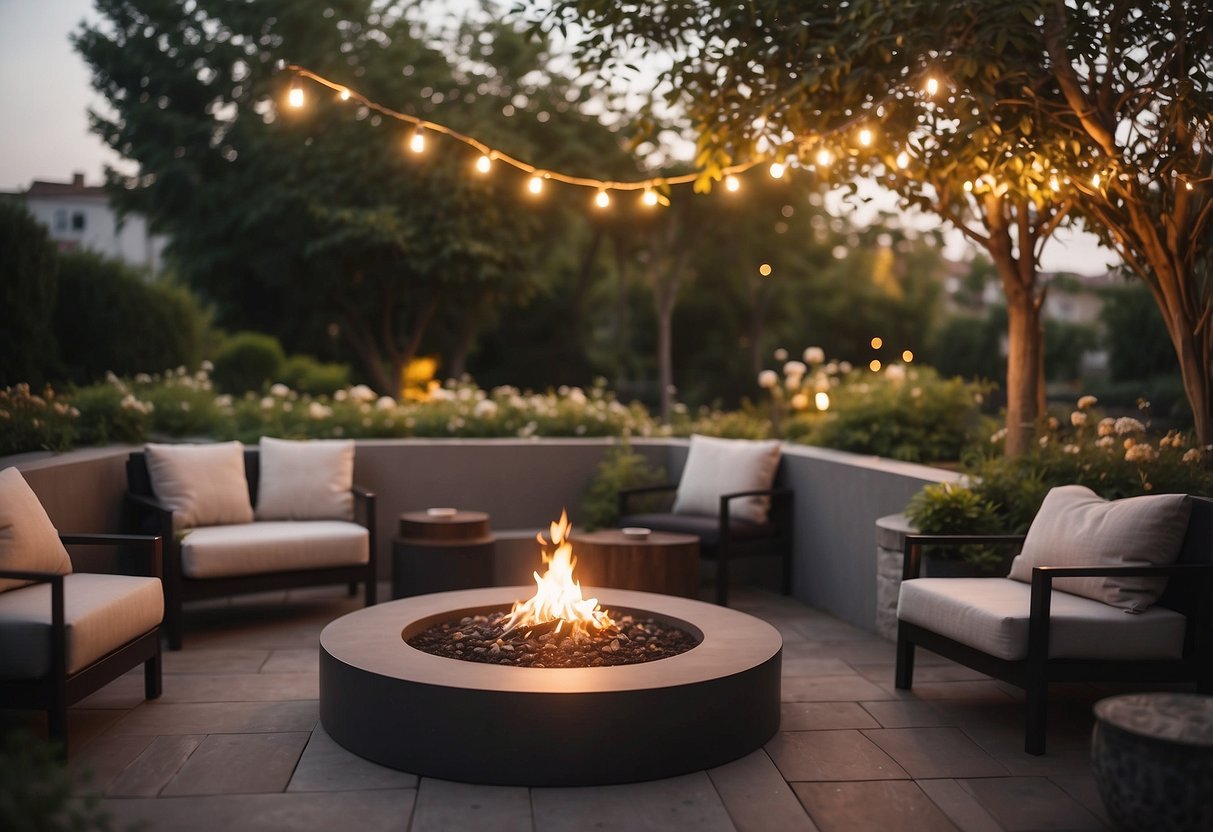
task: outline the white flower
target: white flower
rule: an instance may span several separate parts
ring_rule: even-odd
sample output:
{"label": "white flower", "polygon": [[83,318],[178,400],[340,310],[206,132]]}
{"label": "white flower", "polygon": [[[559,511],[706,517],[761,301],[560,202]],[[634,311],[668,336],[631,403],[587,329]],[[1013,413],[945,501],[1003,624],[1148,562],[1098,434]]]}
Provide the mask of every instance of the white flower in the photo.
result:
{"label": "white flower", "polygon": [[1055,417],[1050,416],[1046,421],[1046,425],[1048,429],[1052,431],[1056,431],[1060,426],[1059,420]]}
{"label": "white flower", "polygon": [[837,375],[840,368],[838,362],[831,362],[826,365],[824,369],[826,374],[831,375]]}
{"label": "white flower", "polygon": [[768,389],[774,388],[779,382],[778,374],[772,370],[762,370],[758,376],[758,384],[761,388]]}
{"label": "white flower", "polygon": [[1199,449],[1195,448],[1191,448],[1184,453],[1182,460],[1185,463],[1193,463],[1198,462],[1201,458],[1201,453]]}
{"label": "white flower", "polygon": [[847,361],[843,361],[838,364],[838,369],[841,374],[848,374],[852,371],[853,365]]}
{"label": "white flower", "polygon": [[1081,410],[1085,410],[1090,408],[1097,404],[1098,400],[1094,395],[1084,395],[1077,400],[1077,407]]}
{"label": "white flower", "polygon": [[137,373],[134,379],[136,383],[143,384],[150,384],[152,380],[151,376],[146,373]]}
{"label": "white flower", "polygon": [[309,402],[307,413],[309,417],[316,420],[327,418],[332,415],[332,409],[316,401]]}
{"label": "white flower", "polygon": [[375,409],[382,411],[391,410],[396,407],[396,401],[392,397],[384,395],[380,397],[375,404]]}
{"label": "white flower", "polygon": [[774,351],[773,356],[776,361],[786,361],[789,354],[787,350],[783,348],[779,348]]}
{"label": "white flower", "polygon": [[283,398],[289,395],[290,389],[287,385],[280,383],[276,383],[270,387],[270,394],[276,397]]}
{"label": "white flower", "polygon": [[1126,450],[1125,457],[1125,461],[1137,463],[1151,461],[1157,458],[1157,453],[1153,447],[1148,444],[1143,443],[1134,445],[1134,446]]}
{"label": "white flower", "polygon": [[791,402],[792,407],[797,410],[803,410],[807,408],[809,404],[809,398],[806,393],[800,392],[792,397]]}
{"label": "white flower", "polygon": [[496,415],[499,406],[492,400],[485,399],[477,402],[473,410],[474,417],[479,418],[488,418]]}
{"label": "white flower", "polygon": [[1095,444],[1099,447],[1106,448],[1113,446],[1114,442],[1113,436],[1102,436],[1101,438],[1097,439]]}
{"label": "white flower", "polygon": [[1087,423],[1088,417],[1086,413],[1080,410],[1075,410],[1070,415],[1071,424],[1075,427],[1082,427]]}
{"label": "white flower", "polygon": [[1111,436],[1115,431],[1115,427],[1116,421],[1112,418],[1108,417],[1103,419],[1098,423],[1097,430],[1099,436],[1104,437]]}
{"label": "white flower", "polygon": [[888,379],[895,382],[900,382],[904,380],[906,376],[906,370],[903,364],[890,364],[886,369],[885,374]]}
{"label": "white flower", "polygon": [[990,436],[990,443],[997,443],[1002,441],[1006,438],[1008,431],[1005,427],[1000,429]]}
{"label": "white flower", "polygon": [[275,404],[275,400],[269,396],[265,396],[260,401],[260,407],[264,410],[274,409]]}
{"label": "white flower", "polygon": [[1115,421],[1114,427],[1116,434],[1121,435],[1144,432],[1145,428],[1144,424],[1138,420],[1132,417],[1121,417]]}
{"label": "white flower", "polygon": [[334,392],[333,399],[338,402],[344,402],[348,397],[348,393],[345,389],[341,389]]}
{"label": "white flower", "polygon": [[785,363],[783,367],[783,372],[785,376],[800,378],[806,373],[807,369],[806,365],[799,361],[793,360]]}
{"label": "white flower", "polygon": [[376,400],[378,395],[365,384],[359,384],[349,389],[348,396],[356,401],[361,401],[368,402]]}
{"label": "white flower", "polygon": [[805,362],[811,364],[822,364],[825,360],[825,354],[823,348],[816,346],[810,346],[804,350],[803,357]]}
{"label": "white flower", "polygon": [[1047,446],[1049,442],[1049,438],[1046,434],[1045,436],[1041,436],[1038,440],[1038,444],[1043,448]]}
{"label": "white flower", "polygon": [[203,360],[200,365],[200,369],[208,373],[212,372],[214,368],[213,362],[209,360]]}
{"label": "white flower", "polygon": [[1066,444],[1063,449],[1065,453],[1070,454],[1078,454],[1080,451],[1080,447],[1075,444]]}

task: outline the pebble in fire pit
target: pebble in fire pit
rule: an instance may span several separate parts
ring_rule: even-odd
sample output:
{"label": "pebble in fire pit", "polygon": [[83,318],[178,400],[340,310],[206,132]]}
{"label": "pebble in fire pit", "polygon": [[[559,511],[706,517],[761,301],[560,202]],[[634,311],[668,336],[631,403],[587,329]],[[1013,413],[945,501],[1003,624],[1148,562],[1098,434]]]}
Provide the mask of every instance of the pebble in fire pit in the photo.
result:
{"label": "pebble in fire pit", "polygon": [[560,621],[505,632],[506,610],[483,615],[466,616],[457,621],[438,624],[409,638],[407,643],[414,648],[437,656],[468,661],[532,668],[581,668],[637,664],[675,656],[694,648],[699,642],[689,633],[653,618],[607,612],[613,624],[608,628],[586,634],[561,625]]}

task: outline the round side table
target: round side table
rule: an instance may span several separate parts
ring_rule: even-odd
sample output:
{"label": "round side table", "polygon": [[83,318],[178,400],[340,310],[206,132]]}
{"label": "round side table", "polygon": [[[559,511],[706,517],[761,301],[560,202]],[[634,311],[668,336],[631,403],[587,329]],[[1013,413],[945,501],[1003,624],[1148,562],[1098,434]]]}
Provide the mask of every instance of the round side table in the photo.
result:
{"label": "round side table", "polygon": [[1117,696],[1099,701],[1094,708],[1096,719],[1092,742],[1092,765],[1097,787],[1111,820],[1121,829],[1160,832],[1205,832],[1213,828],[1213,695],[1159,692]]}
{"label": "round side table", "polygon": [[616,528],[577,534],[572,537],[573,551],[577,561],[575,576],[583,585],[643,591],[694,598],[698,597],[700,549],[698,536],[653,531],[646,537],[631,537]]}
{"label": "round side table", "polygon": [[406,512],[400,515],[398,536],[392,543],[392,595],[394,599],[431,593],[491,586],[493,582],[493,558],[495,539],[490,530],[488,513],[474,511],[457,511],[440,514],[433,510]]}

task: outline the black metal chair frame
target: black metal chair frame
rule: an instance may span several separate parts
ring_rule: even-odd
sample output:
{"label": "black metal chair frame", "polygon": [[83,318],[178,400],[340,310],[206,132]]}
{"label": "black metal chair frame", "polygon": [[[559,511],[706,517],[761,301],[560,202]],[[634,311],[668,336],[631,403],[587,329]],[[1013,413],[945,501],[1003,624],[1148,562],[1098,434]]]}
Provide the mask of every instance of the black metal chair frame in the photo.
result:
{"label": "black metal chair frame", "polygon": [[[357,593],[357,583],[365,583],[365,602],[368,607],[377,601],[377,565],[375,523],[375,494],[354,485],[355,520],[369,530],[369,558],[366,564],[328,568],[284,571],[220,578],[193,579],[183,575],[179,540],[173,530],[171,511],[157,500],[152,489],[144,452],[131,452],[127,462],[128,488],[125,501],[129,512],[127,528],[155,531],[167,541],[165,559],[165,624],[170,650],[181,650],[184,635],[183,602],[235,595],[348,582],[351,596]],[[244,452],[245,471],[251,502],[256,500],[259,477],[259,451],[247,448]]]}
{"label": "black metal chair frame", "polygon": [[[1213,500],[1196,498],[1187,534],[1177,562],[1166,566],[1037,566],[1032,569],[1027,658],[1017,661],[1003,660],[914,624],[899,620],[896,656],[895,685],[899,690],[912,688],[915,646],[920,646],[993,677],[1025,689],[1025,752],[1035,755],[1044,754],[1046,742],[1048,687],[1051,682],[1195,682],[1199,692],[1213,694]],[[1052,582],[1057,578],[1112,576],[1164,576],[1172,578],[1157,604],[1182,613],[1188,619],[1182,658],[1165,660],[1091,660],[1052,658],[1048,655]],[[902,580],[918,578],[923,546],[1007,543],[1023,542],[1024,535],[917,535],[905,537]]]}
{"label": "black metal chair frame", "polygon": [[[718,516],[719,542],[715,547],[701,547],[701,555],[716,559],[716,604],[727,606],[729,583],[729,562],[736,558],[777,555],[782,558],[781,586],[783,594],[788,595],[792,589],[793,536],[794,532],[793,489],[773,488],[732,493],[721,495]],[[730,505],[732,501],[747,497],[766,497],[770,499],[769,522],[774,532],[769,536],[756,538],[736,538],[730,524]],[[620,489],[618,496],[618,516],[622,517],[633,513],[629,509],[632,498],[677,491],[678,483]]]}
{"label": "black metal chair frame", "polygon": [[[139,664],[143,662],[145,697],[153,700],[161,695],[161,629],[158,625],[72,674],[67,673],[66,612],[63,575],[30,571],[0,570],[0,578],[26,580],[51,585],[51,666],[47,676],[29,680],[0,680],[0,707],[45,710],[48,715],[48,732],[50,739],[58,744],[61,757],[67,758],[67,708],[95,692]],[[162,538],[158,536],[100,534],[95,535],[59,535],[65,545],[131,546],[144,551],[147,567],[138,574],[162,578]]]}

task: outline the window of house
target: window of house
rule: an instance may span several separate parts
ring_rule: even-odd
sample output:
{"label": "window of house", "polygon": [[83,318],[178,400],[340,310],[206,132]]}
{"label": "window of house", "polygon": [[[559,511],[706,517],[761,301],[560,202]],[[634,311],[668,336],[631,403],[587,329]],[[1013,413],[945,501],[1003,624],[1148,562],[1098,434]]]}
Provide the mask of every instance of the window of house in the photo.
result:
{"label": "window of house", "polygon": [[66,209],[55,209],[53,217],[53,227],[56,232],[62,232],[67,230],[68,226],[68,217]]}
{"label": "window of house", "polygon": [[77,211],[72,213],[71,226],[73,231],[83,231],[86,226],[86,214],[82,211]]}

